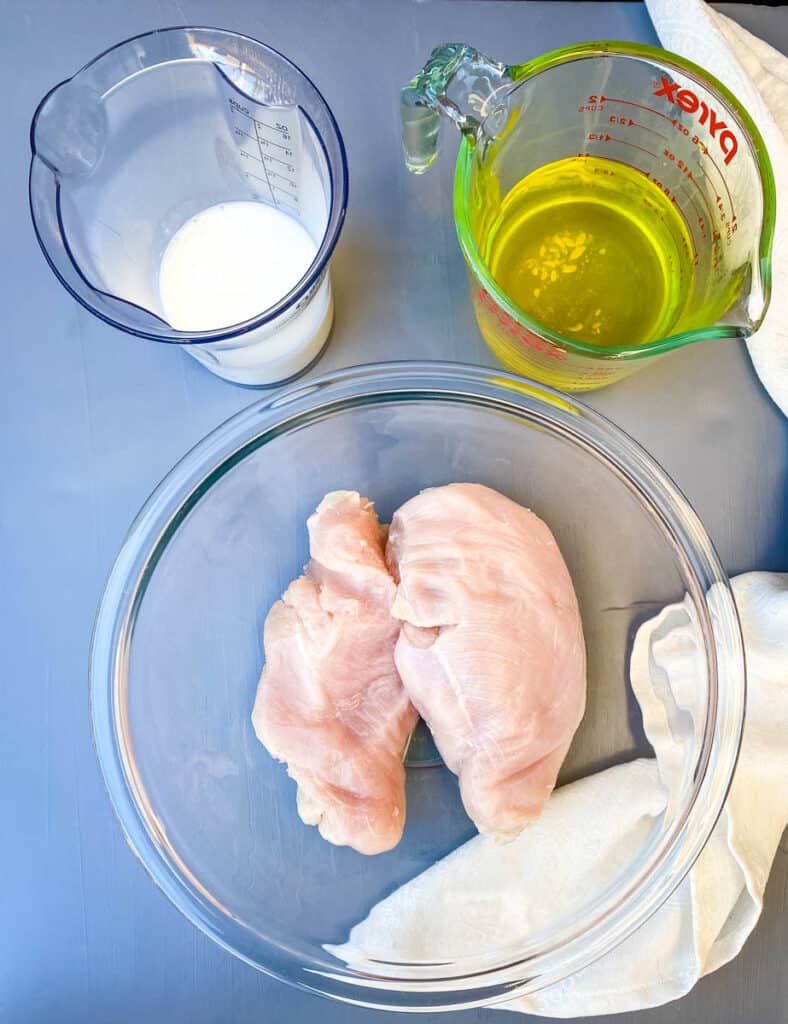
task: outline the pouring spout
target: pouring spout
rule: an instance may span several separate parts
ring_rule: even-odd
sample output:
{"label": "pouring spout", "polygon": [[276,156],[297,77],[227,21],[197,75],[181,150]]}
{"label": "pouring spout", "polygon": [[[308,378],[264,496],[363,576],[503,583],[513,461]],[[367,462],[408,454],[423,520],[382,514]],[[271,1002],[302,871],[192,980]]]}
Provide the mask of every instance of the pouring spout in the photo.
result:
{"label": "pouring spout", "polygon": [[107,134],[106,115],[100,95],[92,89],[72,79],[57,85],[43,98],[34,116],[31,128],[31,150],[58,176],[75,175],[83,178],[93,172],[103,153]]}
{"label": "pouring spout", "polygon": [[424,67],[401,91],[400,98],[403,147],[407,169],[416,174],[424,173],[432,164],[438,154],[440,117],[447,117],[464,134],[475,142],[482,136],[492,137],[505,122],[507,113],[507,95],[512,82],[509,66],[490,59],[467,44],[451,43],[436,47]]}

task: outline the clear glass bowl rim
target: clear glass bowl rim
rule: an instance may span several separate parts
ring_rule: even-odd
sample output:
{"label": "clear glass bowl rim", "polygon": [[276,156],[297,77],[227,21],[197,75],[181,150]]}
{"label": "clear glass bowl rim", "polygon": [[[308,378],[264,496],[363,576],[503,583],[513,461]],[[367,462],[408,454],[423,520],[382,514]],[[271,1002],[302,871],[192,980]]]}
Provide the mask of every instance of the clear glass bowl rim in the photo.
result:
{"label": "clear glass bowl rim", "polygon": [[[712,543],[687,499],[655,461],[632,439],[603,416],[566,395],[530,380],[490,369],[454,363],[402,362],[356,366],[294,385],[249,406],[212,431],[178,462],[150,496],[131,526],[110,573],[98,610],[91,646],[89,692],[94,745],[110,800],[131,848],[161,890],[190,921],[227,950],[253,966],[297,987],[359,1005],[392,1010],[457,1010],[511,999],[564,979],[611,950],[648,919],[675,890],[702,851],[721,812],[735,768],[744,720],[745,666],[741,631],[730,585]],[[346,409],[383,402],[427,400],[468,403],[520,417],[571,440],[622,478],[672,538],[698,612],[707,654],[709,700],[705,734],[693,791],[677,824],[651,860],[622,893],[592,906],[585,919],[542,941],[542,948],[525,945],[520,956],[501,964],[493,954],[459,962],[462,972],[452,974],[445,965],[370,964],[370,971],[355,970],[329,960],[320,962],[253,932],[222,909],[217,900],[165,848],[153,808],[145,817],[123,733],[127,723],[123,700],[134,621],[159,557],[185,515],[229,468],[242,460],[245,454],[299,426]],[[716,592],[714,618],[710,615],[706,595],[712,586]],[[717,650],[726,651],[726,672],[718,672]]]}

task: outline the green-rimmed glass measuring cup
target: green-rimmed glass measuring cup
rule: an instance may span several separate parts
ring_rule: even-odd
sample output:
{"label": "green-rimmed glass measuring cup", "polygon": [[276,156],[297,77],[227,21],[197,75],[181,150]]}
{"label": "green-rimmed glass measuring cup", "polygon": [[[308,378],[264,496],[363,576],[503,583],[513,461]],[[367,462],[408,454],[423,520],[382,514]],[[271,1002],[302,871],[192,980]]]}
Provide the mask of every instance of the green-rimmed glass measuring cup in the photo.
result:
{"label": "green-rimmed glass measuring cup", "polygon": [[[751,118],[727,89],[700,67],[671,53],[645,45],[606,41],[580,44],[552,52],[522,65],[507,65],[489,59],[464,43],[437,47],[422,70],[401,92],[401,109],[406,163],[411,172],[424,172],[436,158],[441,114],[453,121],[462,134],[454,185],[454,216],[469,275],[474,308],[481,332],[494,354],[510,369],[566,390],[590,390],[619,380],[673,349],[702,339],[747,337],[760,325],[769,302],[775,206],[774,178],[765,145]],[[590,246],[594,228],[572,232],[563,226],[569,206],[560,199],[572,194],[575,214],[595,225],[602,206],[619,204],[620,249]],[[508,238],[523,258],[505,274],[496,269],[496,250]],[[549,323],[538,315],[550,293],[563,303],[564,321]],[[528,255],[530,242],[539,243],[535,210],[550,221],[551,238]],[[506,217],[518,202],[520,235],[508,231]],[[604,337],[604,324],[617,318],[618,337]],[[588,294],[567,302],[584,279]]]}

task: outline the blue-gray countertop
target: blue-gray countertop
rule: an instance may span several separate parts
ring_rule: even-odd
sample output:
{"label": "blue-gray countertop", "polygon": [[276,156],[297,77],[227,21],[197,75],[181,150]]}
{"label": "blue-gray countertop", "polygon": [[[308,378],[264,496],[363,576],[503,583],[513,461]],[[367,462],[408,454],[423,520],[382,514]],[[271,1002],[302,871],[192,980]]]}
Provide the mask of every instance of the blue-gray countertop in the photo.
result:
{"label": "blue-gray countertop", "polygon": [[[657,42],[640,3],[499,2],[495,0],[138,0],[4,0],[0,169],[0,298],[0,699],[0,1023],[5,1024],[263,1024],[373,1024],[385,1016],[300,993],[240,963],[192,928],[154,887],[125,844],[104,793],[90,738],[85,691],[90,628],[102,586],[126,527],[154,485],[193,443],[256,396],[213,377],[175,348],[123,336],[76,305],[50,273],[33,237],[26,198],[29,118],[43,93],[107,46],[145,30],[176,24],[216,24],[252,35],[283,51],[314,78],[338,118],[347,143],[351,180],[350,214],[332,265],[338,310],[332,342],[316,372],[358,362],[423,357],[493,364],[473,320],[451,214],[452,138],[434,173],[417,181],[401,167],[396,92],[438,41],[468,40],[491,55],[515,62],[576,41],[605,37]],[[730,574],[752,569],[788,570],[787,495],[788,425],[763,392],[741,344],[716,342],[692,347],[588,400],[642,442],[676,479],[700,512]],[[785,1024],[788,1019],[788,853],[784,842],[772,871],[763,918],[741,955],[678,1003],[641,1014],[609,1018],[613,1024]],[[788,52],[788,10],[726,5],[722,9]],[[422,1021],[505,1022],[492,1011],[476,1010]]]}

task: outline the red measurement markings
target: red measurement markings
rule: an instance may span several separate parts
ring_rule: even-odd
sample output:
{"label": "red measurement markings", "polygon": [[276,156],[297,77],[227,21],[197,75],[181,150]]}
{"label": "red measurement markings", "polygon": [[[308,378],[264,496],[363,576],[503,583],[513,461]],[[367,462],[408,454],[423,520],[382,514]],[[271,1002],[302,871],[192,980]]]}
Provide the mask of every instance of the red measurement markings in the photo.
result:
{"label": "red measurement markings", "polygon": [[559,348],[547,339],[543,338],[524,327],[508,314],[499,308],[486,289],[481,288],[478,292],[478,299],[484,307],[495,319],[499,325],[515,338],[535,350],[555,359],[565,360],[567,355],[565,351]]}
{"label": "red measurement markings", "polygon": [[713,213],[708,203],[705,193],[686,162],[666,147],[663,151],[664,158],[673,163],[678,170],[690,181],[694,184],[702,200],[708,216],[708,222],[710,226],[713,221]]}
{"label": "red measurement markings", "polygon": [[699,263],[699,257],[698,248],[696,242],[696,229],[700,232],[701,237],[705,240],[707,238],[706,223],[701,207],[697,204],[692,194],[684,190],[682,194],[694,213],[696,218],[694,222],[688,222],[691,237],[693,246],[693,264],[696,268]]}
{"label": "red measurement markings", "polygon": [[[736,223],[736,216],[731,195],[728,188],[726,178],[714,159],[709,152],[708,147],[704,144],[699,142],[699,148],[702,155],[708,156],[721,178],[730,204],[731,212],[731,222]],[[721,197],[717,195],[717,188],[712,180],[702,165],[702,161],[698,160],[697,166],[705,178],[719,201]]]}
{"label": "red measurement markings", "polygon": [[706,156],[708,156],[721,178],[723,183],[724,188],[727,195],[730,206],[732,221],[736,221],[736,218],[734,206],[732,198],[724,173],[723,173],[707,148],[706,148],[704,152]]}
{"label": "red measurement markings", "polygon": [[[731,223],[736,222],[736,215],[732,199],[724,173],[721,170],[705,143],[696,134],[691,137],[692,144],[697,146],[703,156],[708,156],[721,178],[730,205],[731,213]],[[681,135],[689,137],[690,133],[690,129],[677,118],[671,118],[671,122]],[[715,195],[717,190],[706,173],[701,166],[701,169],[709,182],[710,186],[715,189]]]}
{"label": "red measurement markings", "polygon": [[645,177],[651,181],[673,204],[678,205],[676,194],[669,186],[665,184],[651,173],[647,171],[643,171]]}
{"label": "red measurement markings", "polygon": [[712,269],[717,269],[722,260],[720,253],[720,233],[714,230],[712,238],[712,256],[711,263]]}
{"label": "red measurement markings", "polygon": [[[670,118],[670,123],[680,135],[685,135],[688,139],[690,136],[690,130],[688,125],[684,124],[677,118]],[[696,146],[700,141],[697,135],[693,135],[692,139]]]}
{"label": "red measurement markings", "polygon": [[707,173],[703,167],[701,162],[698,161],[697,167],[706,179],[708,181],[709,185],[716,193],[716,189],[710,178]]}
{"label": "red measurement markings", "polygon": [[608,97],[603,95],[599,97],[599,101],[603,103],[607,102],[620,103],[650,112],[666,120],[670,120],[670,118],[664,113],[654,108],[631,101],[622,98]]}
{"label": "red measurement markings", "polygon": [[[721,219],[727,226],[728,230],[726,240],[729,244],[732,235],[737,231],[738,226],[736,217],[734,213],[730,222],[727,223],[722,205],[722,198],[718,193],[716,188],[713,182],[703,167],[699,160],[696,166],[700,170],[713,192],[720,213]],[[702,193],[704,197],[704,202],[707,202],[705,193]]]}
{"label": "red measurement markings", "polygon": [[714,220],[712,211],[704,191],[701,187],[696,178],[693,175],[690,180],[693,182],[701,198],[708,220],[708,224],[710,229],[712,228]]}
{"label": "red measurement markings", "polygon": [[705,228],[707,221],[702,208],[697,202],[694,195],[690,191],[683,189],[680,194],[684,196],[690,206],[694,209],[697,214],[698,220],[698,224],[701,228],[702,233],[705,235]]}
{"label": "red measurement markings", "polygon": [[646,148],[626,140],[611,136],[606,137],[611,141],[614,141],[627,146],[634,148],[656,158],[657,154]]}
{"label": "red measurement markings", "polygon": [[630,118],[621,117],[616,115],[610,115],[608,120],[610,124],[618,125],[626,127],[635,127],[653,134],[666,141],[667,141],[667,136],[653,128],[641,123],[637,122]]}
{"label": "red measurement markings", "polygon": [[587,141],[595,141],[606,142],[613,141],[618,143],[641,151],[655,158],[658,158],[658,154],[646,148],[625,140],[606,133],[589,133],[587,137]]}
{"label": "red measurement markings", "polygon": [[693,205],[698,212],[698,223],[704,238],[707,238],[709,232],[713,233],[714,219],[703,193],[700,190],[700,194],[703,201],[703,206],[702,208],[693,201]]}

